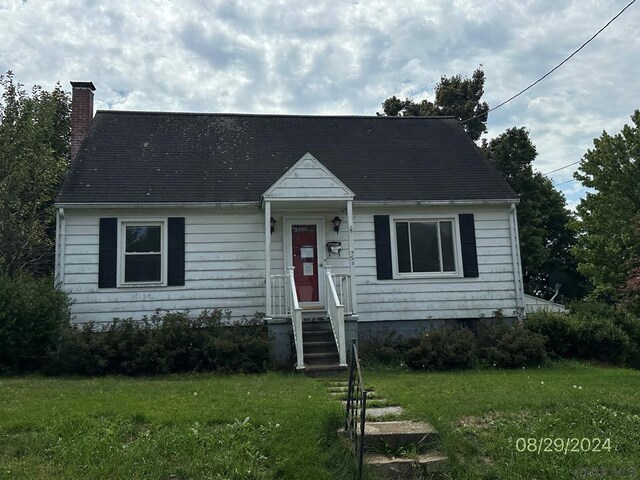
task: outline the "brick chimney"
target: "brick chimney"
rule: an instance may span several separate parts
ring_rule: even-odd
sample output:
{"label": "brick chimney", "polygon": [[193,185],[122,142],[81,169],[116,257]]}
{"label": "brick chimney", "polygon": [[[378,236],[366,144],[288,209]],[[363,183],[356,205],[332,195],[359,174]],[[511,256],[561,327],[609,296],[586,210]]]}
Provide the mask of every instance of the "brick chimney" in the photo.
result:
{"label": "brick chimney", "polygon": [[83,141],[89,133],[93,118],[93,101],[95,88],[92,82],[70,82],[72,86],[71,121],[71,160],[74,160],[78,152]]}

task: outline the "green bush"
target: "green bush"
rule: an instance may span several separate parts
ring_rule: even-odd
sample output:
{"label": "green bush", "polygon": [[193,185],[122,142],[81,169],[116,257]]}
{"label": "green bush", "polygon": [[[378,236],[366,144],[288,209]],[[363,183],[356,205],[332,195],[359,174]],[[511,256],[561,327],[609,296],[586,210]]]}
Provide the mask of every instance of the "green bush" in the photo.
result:
{"label": "green bush", "polygon": [[358,353],[363,364],[370,367],[375,366],[385,365],[389,366],[393,365],[397,366],[406,362],[406,358],[407,351],[416,346],[418,342],[418,338],[403,338],[394,331],[384,334],[373,336],[358,342]]}
{"label": "green bush", "polygon": [[578,325],[573,317],[562,313],[541,312],[528,315],[524,322],[525,328],[532,332],[540,334],[547,338],[546,348],[549,354],[554,357],[567,358],[576,357],[579,340],[578,335]]}
{"label": "green bush", "polygon": [[551,354],[565,358],[576,358],[601,361],[618,365],[627,365],[634,368],[640,368],[640,320],[636,317],[623,310],[609,305],[594,303],[583,302],[572,306],[571,314],[538,313],[529,315],[525,323],[526,328],[532,331],[543,334],[549,338],[548,347]]}
{"label": "green bush", "polygon": [[470,368],[477,362],[477,341],[475,335],[469,329],[440,328],[432,330],[420,337],[418,344],[407,352],[407,365],[413,369],[422,370],[434,370],[465,369]]}
{"label": "green bush", "polygon": [[640,369],[640,320],[638,317],[624,313],[614,317],[614,323],[622,329],[630,339],[628,355],[626,362],[627,366],[637,369]]}
{"label": "green bush", "polygon": [[528,366],[536,366],[542,364],[547,358],[547,352],[545,348],[547,337],[541,334],[529,330],[518,324],[509,325],[505,324],[483,326],[480,335],[480,357],[490,365],[500,368],[518,368]]}
{"label": "green bush", "polygon": [[5,276],[0,277],[0,372],[18,372],[40,369],[46,362],[48,350],[58,341],[65,327],[69,322],[69,300],[65,293],[56,288],[51,278],[38,278],[25,274],[13,278]]}
{"label": "green bush", "polygon": [[629,355],[632,348],[632,344],[631,340],[624,330],[611,319],[605,318],[581,317],[577,317],[577,334],[578,342],[575,355],[579,358],[592,359],[618,365],[624,365]]}
{"label": "green bush", "polygon": [[269,341],[266,328],[260,317],[236,324],[224,325],[223,312],[219,310],[204,311],[196,318],[190,318],[187,312],[157,312],[153,315],[140,321],[118,319],[106,326],[89,323],[82,326],[72,326],[67,329],[53,352],[46,373],[56,374],[104,375],[108,374],[147,375],[200,371],[245,372],[261,372],[269,367]]}

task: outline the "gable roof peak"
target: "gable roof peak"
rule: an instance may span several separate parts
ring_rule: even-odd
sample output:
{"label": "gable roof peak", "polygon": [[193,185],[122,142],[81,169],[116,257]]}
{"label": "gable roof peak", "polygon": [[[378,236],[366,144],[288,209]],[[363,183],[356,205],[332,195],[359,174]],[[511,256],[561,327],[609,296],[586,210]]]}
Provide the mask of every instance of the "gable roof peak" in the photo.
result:
{"label": "gable roof peak", "polygon": [[310,199],[314,198],[353,199],[355,195],[352,190],[348,187],[314,156],[309,152],[307,152],[261,195],[263,199]]}

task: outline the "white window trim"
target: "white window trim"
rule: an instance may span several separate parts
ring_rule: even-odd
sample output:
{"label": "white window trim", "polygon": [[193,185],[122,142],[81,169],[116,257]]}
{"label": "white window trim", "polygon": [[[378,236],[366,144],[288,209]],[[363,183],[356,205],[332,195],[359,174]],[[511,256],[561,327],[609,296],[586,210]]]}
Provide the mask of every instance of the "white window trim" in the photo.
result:
{"label": "white window trim", "polygon": [[[126,288],[163,286],[167,286],[168,254],[168,233],[167,218],[148,218],[128,218],[118,219],[118,240],[117,271],[118,287]],[[125,244],[126,240],[125,229],[128,226],[161,226],[161,281],[139,282],[125,282]]]}
{"label": "white window trim", "polygon": [[[415,215],[398,215],[396,216],[390,216],[390,235],[392,255],[393,279],[414,279],[418,278],[431,279],[459,278],[463,277],[461,242],[459,232],[458,215],[451,216],[441,215],[434,216],[424,215],[417,216]],[[451,221],[453,230],[453,240],[455,268],[454,272],[399,272],[398,252],[397,248],[396,229],[396,222],[435,222],[437,221]],[[437,242],[440,244],[440,237]]]}

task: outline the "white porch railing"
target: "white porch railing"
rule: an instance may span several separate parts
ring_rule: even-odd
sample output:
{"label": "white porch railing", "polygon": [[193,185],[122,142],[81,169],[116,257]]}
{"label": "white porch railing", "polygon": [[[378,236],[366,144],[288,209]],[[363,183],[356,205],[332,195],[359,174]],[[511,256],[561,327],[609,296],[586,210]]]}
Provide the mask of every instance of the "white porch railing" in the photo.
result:
{"label": "white porch railing", "polygon": [[290,316],[289,313],[290,309],[289,305],[290,295],[288,295],[289,283],[289,276],[288,272],[283,274],[271,274],[271,291],[270,305],[268,309],[268,315],[274,318],[286,318]]}
{"label": "white porch railing", "polygon": [[296,350],[296,368],[300,370],[304,369],[303,339],[302,324],[302,309],[299,304],[297,294],[294,277],[294,268],[292,265],[289,269],[289,302],[294,334],[294,339]]}
{"label": "white porch railing", "polygon": [[[340,302],[344,307],[344,315],[353,315],[351,283],[350,273],[331,273],[331,276],[336,289],[337,295]],[[330,267],[327,267],[330,271]]]}
{"label": "white porch railing", "polygon": [[339,355],[339,362],[341,366],[346,366],[346,347],[345,334],[344,313],[345,309],[339,298],[330,267],[325,267],[326,277],[326,305],[327,311],[331,324]]}
{"label": "white porch railing", "polygon": [[289,267],[289,272],[285,274],[276,274],[270,276],[271,286],[271,302],[270,309],[272,317],[291,317],[294,340],[296,351],[296,368],[300,370],[304,369],[303,335],[302,332],[302,309],[299,304],[295,283],[294,274],[294,267]]}

